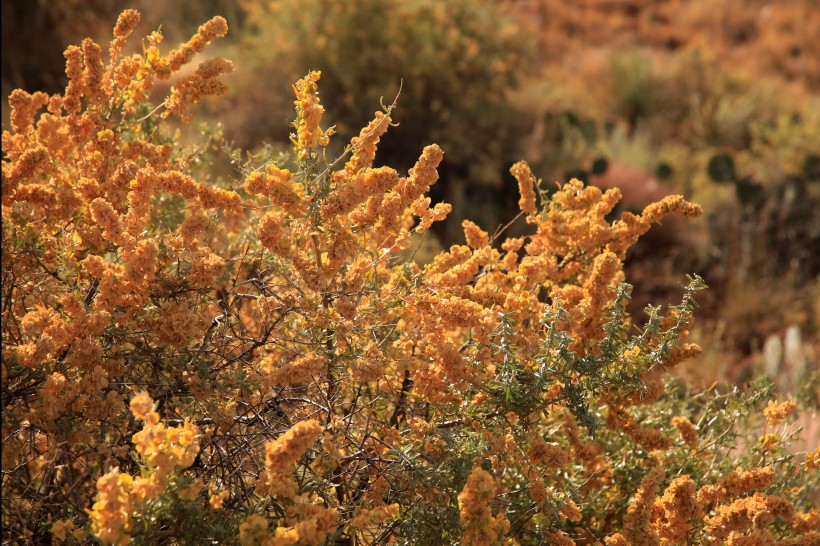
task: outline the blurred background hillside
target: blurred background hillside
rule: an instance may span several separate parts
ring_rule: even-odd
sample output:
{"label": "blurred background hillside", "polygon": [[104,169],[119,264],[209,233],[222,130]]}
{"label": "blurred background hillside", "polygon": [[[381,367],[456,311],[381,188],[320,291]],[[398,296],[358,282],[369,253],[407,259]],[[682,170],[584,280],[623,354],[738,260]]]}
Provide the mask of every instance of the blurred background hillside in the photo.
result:
{"label": "blurred background hillside", "polygon": [[[522,157],[546,183],[577,177],[603,187],[620,186],[625,196],[621,209],[635,211],[668,193],[680,193],[704,206],[705,217],[687,224],[672,223],[654,229],[629,258],[627,279],[635,285],[633,311],[639,321],[645,304],[677,301],[685,273],[700,273],[712,289],[702,296],[695,336],[705,349],[704,355],[678,372],[695,383],[741,383],[758,370],[773,376],[782,390],[817,400],[820,317],[820,4],[815,0],[447,0],[359,0],[351,3],[334,0],[202,0],[195,2],[163,2],[148,0],[3,0],[2,95],[17,87],[58,93],[65,85],[63,50],[88,35],[106,44],[119,11],[130,6],[142,11],[143,21],[135,34],[142,37],[161,26],[167,50],[188,39],[207,18],[223,14],[232,29],[228,38],[208,51],[234,60],[230,95],[207,104],[198,118],[222,123],[225,137],[243,150],[286,149],[292,112],[291,83],[311,69],[322,70],[320,88],[328,125],[336,124],[338,149],[385,103],[390,103],[401,88],[395,126],[383,140],[378,161],[404,170],[412,165],[425,144],[438,142],[446,152],[434,198],[454,204],[453,218],[425,243],[428,254],[463,240],[459,221],[467,216],[491,232],[514,216],[518,194],[507,168]],[[7,128],[8,108],[3,105],[3,127]]]}

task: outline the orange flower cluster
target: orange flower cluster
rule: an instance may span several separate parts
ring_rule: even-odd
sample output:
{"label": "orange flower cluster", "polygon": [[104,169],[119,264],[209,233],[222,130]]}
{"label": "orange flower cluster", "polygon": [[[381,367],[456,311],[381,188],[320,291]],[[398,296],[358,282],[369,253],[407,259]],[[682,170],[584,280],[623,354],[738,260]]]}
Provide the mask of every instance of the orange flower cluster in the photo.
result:
{"label": "orange flower cluster", "polygon": [[519,208],[528,215],[528,220],[533,221],[536,213],[536,206],[535,189],[538,185],[529,167],[523,162],[517,162],[510,170],[511,174],[516,178],[519,188],[519,192],[521,196],[519,200]]}
{"label": "orange flower cluster", "polygon": [[641,546],[658,544],[659,540],[658,534],[651,524],[654,501],[661,483],[665,476],[664,468],[658,466],[650,470],[648,474],[644,477],[629,507],[623,523],[624,527],[623,535],[632,545]]}
{"label": "orange flower cluster", "polygon": [[131,519],[135,510],[130,498],[130,491],[133,484],[133,479],[130,475],[121,473],[117,468],[97,479],[97,499],[89,514],[94,532],[100,540],[110,544],[126,544],[130,542]]}
{"label": "orange flower cluster", "polygon": [[348,179],[363,170],[371,167],[376,155],[377,147],[381,137],[387,130],[391,121],[390,115],[386,115],[382,112],[376,112],[373,120],[361,130],[360,135],[351,139],[350,146],[354,151],[350,159],[346,164],[344,170],[334,174],[334,178],[346,178]]}
{"label": "orange flower cluster", "polygon": [[741,543],[739,534],[753,528],[757,529],[755,540],[760,540],[759,544],[773,541],[764,539],[771,536],[764,530],[778,518],[786,521],[790,520],[794,512],[793,505],[781,497],[756,493],[752,496],[740,498],[728,505],[719,506],[716,510],[716,514],[708,519],[709,533],[718,540],[724,540],[730,537],[733,542]]}
{"label": "orange flower cluster", "polygon": [[145,391],[131,399],[130,408],[134,417],[145,422],[145,427],[133,435],[132,440],[147,471],[142,476],[135,478],[115,468],[98,479],[96,501],[88,512],[93,531],[101,541],[112,544],[130,544],[133,519],[151,501],[162,495],[168,485],[171,474],[191,465],[199,451],[199,429],[187,421],[180,427],[167,427],[161,422],[153,400]]}
{"label": "orange flower cluster", "polygon": [[196,54],[202,52],[209,43],[226,35],[228,31],[227,21],[222,17],[217,16],[199,27],[197,32],[187,43],[183,44],[169,54],[167,58],[167,63],[163,63],[163,69],[156,71],[159,78],[166,78],[179,70],[191,61]]}
{"label": "orange flower cluster", "polygon": [[173,113],[185,120],[191,119],[187,112],[190,106],[199,102],[206,96],[221,95],[227,91],[227,87],[218,79],[223,75],[229,73],[233,70],[233,63],[224,59],[217,58],[206,61],[200,65],[194,73],[179,80],[172,88],[171,94],[167,100],[166,105],[167,109],[166,114]]}
{"label": "orange flower cluster", "polygon": [[675,416],[671,421],[680,434],[686,444],[693,449],[697,448],[699,440],[696,428],[686,416]]}
{"label": "orange flower cluster", "polygon": [[[725,477],[716,485],[706,485],[698,489],[695,481],[689,476],[675,477],[660,497],[654,499],[665,474],[659,466],[646,475],[634,497],[624,518],[624,531],[607,537],[604,542],[609,546],[640,545],[670,545],[692,543],[695,531],[704,530],[706,543],[737,544],[810,544],[818,535],[816,531],[820,525],[814,510],[806,513],[796,512],[793,504],[781,496],[764,494],[759,491],[770,487],[776,477],[772,467],[759,468],[744,472],[738,470]],[[768,528],[776,520],[792,525],[801,536],[777,542]]]}
{"label": "orange flower cluster", "polygon": [[768,466],[745,471],[738,469],[728,474],[715,485],[706,485],[698,491],[698,501],[705,504],[732,499],[742,494],[764,490],[774,482],[776,474],[772,467]]}
{"label": "orange flower cluster", "polygon": [[696,483],[688,475],[673,480],[660,498],[656,500],[653,509],[653,523],[658,532],[661,546],[668,546],[687,543],[689,532],[693,526],[692,522],[702,516],[701,508],[695,499]]}
{"label": "orange flower cluster", "polygon": [[325,220],[341,215],[349,214],[355,208],[373,195],[379,195],[394,187],[398,181],[398,174],[394,169],[384,167],[380,168],[360,170],[337,189],[331,198],[323,204],[322,215]]}
{"label": "orange flower cluster", "polygon": [[159,420],[159,414],[153,409],[153,401],[147,393],[143,392],[132,399],[130,404],[133,415],[138,419],[145,421],[147,426],[132,437],[136,450],[148,466],[156,472],[160,481],[164,480],[172,472],[179,468],[184,468],[191,465],[199,450],[197,437],[200,432],[195,425],[185,421],[182,427],[176,427],[166,428]]}
{"label": "orange flower cluster", "polygon": [[491,474],[477,466],[472,470],[462,491],[458,496],[458,504],[460,512],[460,520],[464,530],[461,543],[467,546],[488,546],[498,543],[500,538],[504,536],[509,528],[509,522],[503,514],[493,516],[492,509],[490,505],[497,493],[498,486]]}
{"label": "orange flower cluster", "polygon": [[320,128],[321,119],[325,108],[319,104],[317,81],[321,78],[321,71],[312,71],[304,78],[296,82],[293,87],[296,97],[295,103],[298,111],[296,127],[297,132],[294,139],[295,148],[300,159],[306,159],[311,151],[318,146],[327,146],[332,130],[324,131]]}
{"label": "orange flower cluster", "polygon": [[628,412],[628,410],[612,407],[607,416],[607,422],[612,428],[621,430],[630,437],[647,452],[659,450],[667,450],[670,446],[672,442],[657,429],[653,428],[642,428]]}
{"label": "orange flower cluster", "polygon": [[290,499],[294,497],[296,490],[296,483],[290,475],[296,462],[308,449],[314,441],[323,431],[317,420],[309,420],[298,423],[274,441],[267,443],[265,449],[266,453],[265,462],[266,476],[262,486],[268,494],[278,499]]}
{"label": "orange flower cluster", "polygon": [[258,493],[269,495],[288,505],[286,524],[278,526],[273,532],[268,531],[268,522],[263,518],[249,516],[240,527],[240,543],[245,544],[259,543],[270,546],[301,544],[317,546],[324,543],[326,534],[335,530],[338,525],[338,511],[333,508],[327,508],[320,498],[304,494],[296,495],[297,486],[292,476],[295,463],[306,452],[317,437],[321,434],[322,428],[316,420],[308,420],[296,424],[274,441],[266,443],[265,470],[257,487]]}
{"label": "orange flower cluster", "polygon": [[550,468],[560,468],[566,465],[570,462],[570,457],[566,450],[561,446],[548,444],[539,436],[532,440],[527,454],[532,462]]}
{"label": "orange flower cluster", "polygon": [[773,426],[780,423],[793,414],[796,408],[796,403],[792,401],[780,402],[774,401],[770,401],[767,406],[763,411],[768,424]]}
{"label": "orange flower cluster", "polygon": [[287,520],[291,525],[277,527],[271,536],[262,542],[262,546],[288,546],[300,544],[307,546],[319,546],[326,543],[326,536],[337,528],[338,513],[335,509],[323,507],[323,500],[315,496],[301,495],[294,499],[293,505],[289,508]]}
{"label": "orange flower cluster", "polygon": [[290,170],[280,169],[272,165],[267,167],[265,173],[253,173],[245,179],[245,189],[252,194],[261,194],[269,197],[272,204],[280,207],[289,214],[296,215],[303,212],[304,200],[304,187],[293,180]]}

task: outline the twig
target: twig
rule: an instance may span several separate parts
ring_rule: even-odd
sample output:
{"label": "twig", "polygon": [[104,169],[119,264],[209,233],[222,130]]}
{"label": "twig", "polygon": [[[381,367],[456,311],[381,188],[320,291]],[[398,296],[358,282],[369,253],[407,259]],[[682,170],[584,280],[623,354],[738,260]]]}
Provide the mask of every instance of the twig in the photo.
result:
{"label": "twig", "polygon": [[[346,149],[313,180],[311,184],[316,184],[321,179],[329,173],[343,158],[356,149],[357,145],[348,145]],[[399,89],[394,99],[386,111],[387,115],[370,131],[366,134],[358,142],[364,141],[375,133],[376,130],[385,122],[389,115],[395,107],[402,90],[403,82],[403,78],[400,82]]]}

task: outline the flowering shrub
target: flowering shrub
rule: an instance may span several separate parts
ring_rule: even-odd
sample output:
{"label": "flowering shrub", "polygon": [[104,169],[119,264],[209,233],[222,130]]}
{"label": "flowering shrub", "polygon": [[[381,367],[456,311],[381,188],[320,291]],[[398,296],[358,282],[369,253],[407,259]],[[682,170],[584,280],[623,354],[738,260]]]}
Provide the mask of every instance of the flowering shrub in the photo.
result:
{"label": "flowering shrub", "polygon": [[[691,278],[680,306],[649,308],[646,326],[636,329],[625,309],[631,293],[621,267],[627,251],[652,225],[670,215],[697,216],[700,208],[674,195],[611,223],[604,219],[620,199],[617,188],[603,192],[572,180],[550,195],[523,162],[512,167],[520,192],[521,219],[532,227],[532,236],[505,239],[464,221],[464,245],[455,245],[424,267],[399,257],[451,209],[426,197],[444,152],[435,144],[426,147],[408,175],[373,164],[380,138],[390,126],[393,104],[375,116],[335,161],[324,152],[334,131],[323,128],[316,71],[294,84],[296,113],[291,158],[243,166],[241,180],[213,180],[201,166],[215,138],[188,149],[167,130],[170,114],[186,119],[194,102],[225,89],[218,79],[232,64],[215,58],[175,83],[168,98],[155,108],[146,102],[154,82],[171,76],[228,27],[221,17],[207,22],[189,42],[162,56],[158,32],[147,38],[142,54],[122,56],[123,44],[140,17],[129,9],[117,22],[105,66],[100,46],[89,40],[66,51],[69,84],[64,95],[12,93],[11,131],[3,133],[2,199],[3,203],[3,527],[12,540],[79,542],[93,536],[102,543],[375,544],[554,544],[807,543],[819,541],[816,497],[820,451],[797,455],[789,449],[793,403],[770,403],[763,387],[744,393],[693,393],[663,381],[662,371],[699,352],[687,339],[700,278]],[[757,443],[737,441],[757,426],[766,418]]]}

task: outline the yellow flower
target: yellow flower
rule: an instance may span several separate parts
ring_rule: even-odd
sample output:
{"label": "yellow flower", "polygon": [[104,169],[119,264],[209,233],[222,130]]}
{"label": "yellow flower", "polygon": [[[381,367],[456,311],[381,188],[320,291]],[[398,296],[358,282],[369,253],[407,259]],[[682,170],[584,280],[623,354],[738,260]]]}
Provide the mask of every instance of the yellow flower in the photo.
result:
{"label": "yellow flower", "polygon": [[[180,445],[184,446],[188,446],[193,444],[196,440],[196,432],[191,428],[185,428],[179,432],[179,441]],[[188,425],[188,423],[185,424]]]}
{"label": "yellow flower", "polygon": [[764,449],[771,449],[777,445],[780,441],[780,437],[776,434],[772,433],[768,433],[763,435],[758,438],[758,442],[761,444]]}
{"label": "yellow flower", "polygon": [[770,401],[767,406],[763,411],[769,425],[777,425],[791,415],[796,408],[796,403],[792,401],[779,402],[775,401]]}
{"label": "yellow flower", "polygon": [[332,129],[323,132],[320,127],[321,119],[325,108],[319,104],[317,81],[321,78],[321,71],[311,71],[304,78],[299,80],[293,87],[296,97],[294,104],[296,105],[297,117],[295,124],[297,132],[296,137],[293,141],[299,159],[306,159],[312,149],[318,146],[327,146]]}
{"label": "yellow flower", "polygon": [[161,495],[164,489],[164,484],[155,476],[150,477],[139,477],[135,479],[131,488],[131,496],[136,502],[136,504],[141,504],[147,501],[153,500]]}
{"label": "yellow flower", "polygon": [[520,210],[528,214],[528,221],[534,221],[534,217],[536,213],[536,198],[534,190],[538,184],[529,167],[525,162],[517,162],[510,170],[511,174],[515,177],[518,183],[520,196],[519,203]]}
{"label": "yellow flower", "polygon": [[154,414],[158,416],[154,411],[155,408],[153,400],[147,392],[143,391],[133,398],[130,403],[130,407],[133,415],[138,419],[148,422],[149,420],[153,421]]}
{"label": "yellow flower", "polygon": [[209,502],[212,508],[216,510],[220,510],[226,498],[229,496],[230,492],[227,488],[215,494],[212,494],[209,499]]}
{"label": "yellow flower", "polygon": [[631,359],[635,358],[640,355],[641,351],[639,346],[634,346],[624,351],[623,356],[627,359]]}
{"label": "yellow flower", "polygon": [[240,534],[239,539],[241,546],[250,546],[256,544],[266,536],[268,528],[268,522],[263,516],[252,514],[245,518],[239,527]]}
{"label": "yellow flower", "polygon": [[66,539],[67,533],[73,530],[75,526],[72,520],[57,520],[52,526],[52,535],[57,539],[61,541],[65,541]]}

